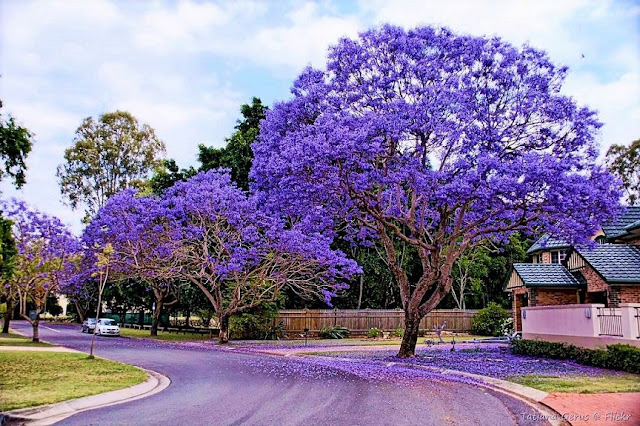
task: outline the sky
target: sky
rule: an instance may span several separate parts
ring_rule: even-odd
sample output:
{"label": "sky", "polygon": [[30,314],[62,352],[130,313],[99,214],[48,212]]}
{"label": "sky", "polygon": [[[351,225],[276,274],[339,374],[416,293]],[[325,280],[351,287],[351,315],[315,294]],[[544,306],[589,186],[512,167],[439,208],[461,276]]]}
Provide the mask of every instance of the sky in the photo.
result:
{"label": "sky", "polygon": [[500,37],[518,46],[525,43],[548,52],[554,63],[570,67],[563,91],[581,104],[597,110],[604,125],[599,136],[603,153],[610,144],[627,144],[640,137],[640,1],[575,0],[422,0],[218,1],[0,0],[0,97],[4,105],[1,113],[12,115],[35,134],[34,148],[27,160],[27,184],[17,192],[7,180],[0,185],[3,198],[19,197],[38,209],[57,216],[79,233],[83,211],[73,211],[62,203],[55,170],[63,161],[64,150],[73,145],[74,133],[84,118],[116,110],[128,110],[140,121],[151,125],[167,147],[167,158],[174,158],[182,168],[196,164],[197,145],[222,146],[233,131],[241,104],[250,103],[252,96],[260,97],[266,105],[289,98],[292,81],[308,65],[323,69],[327,48],[343,37],[355,37],[361,31],[386,23],[412,28],[423,25],[446,26],[458,33]]}

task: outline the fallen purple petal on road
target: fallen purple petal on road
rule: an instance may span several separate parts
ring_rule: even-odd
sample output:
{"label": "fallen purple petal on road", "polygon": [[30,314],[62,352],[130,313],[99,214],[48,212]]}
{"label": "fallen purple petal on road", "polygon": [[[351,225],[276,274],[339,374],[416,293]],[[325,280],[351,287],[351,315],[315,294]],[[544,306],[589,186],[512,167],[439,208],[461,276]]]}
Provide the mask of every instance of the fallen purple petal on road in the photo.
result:
{"label": "fallen purple petal on road", "polygon": [[408,364],[454,370],[502,379],[519,376],[535,374],[560,377],[570,375],[593,376],[622,374],[615,371],[581,365],[572,361],[536,358],[511,354],[508,348],[504,346],[485,345],[468,347],[451,352],[448,344],[446,347],[423,350],[418,350],[416,357],[400,359],[395,356],[396,350],[387,350],[360,352],[332,352],[325,355],[364,360],[407,363]]}

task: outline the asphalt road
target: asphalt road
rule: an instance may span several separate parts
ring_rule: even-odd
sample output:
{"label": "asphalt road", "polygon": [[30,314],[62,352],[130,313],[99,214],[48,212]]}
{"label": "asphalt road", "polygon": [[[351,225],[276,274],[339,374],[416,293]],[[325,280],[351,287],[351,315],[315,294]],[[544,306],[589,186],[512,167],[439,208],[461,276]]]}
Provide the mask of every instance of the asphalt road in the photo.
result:
{"label": "asphalt road", "polygon": [[[547,423],[528,419],[537,413],[521,401],[471,384],[435,379],[425,373],[393,367],[369,366],[342,362],[321,363],[311,360],[242,353],[195,345],[171,344],[141,339],[106,337],[96,337],[96,355],[151,369],[168,376],[172,383],[167,389],[150,397],[114,406],[79,413],[57,424],[64,425],[377,425],[539,425]],[[42,340],[84,351],[89,349],[90,335],[81,333],[79,326],[41,324],[40,334]],[[30,334],[30,328],[26,322],[14,321],[11,328]]]}

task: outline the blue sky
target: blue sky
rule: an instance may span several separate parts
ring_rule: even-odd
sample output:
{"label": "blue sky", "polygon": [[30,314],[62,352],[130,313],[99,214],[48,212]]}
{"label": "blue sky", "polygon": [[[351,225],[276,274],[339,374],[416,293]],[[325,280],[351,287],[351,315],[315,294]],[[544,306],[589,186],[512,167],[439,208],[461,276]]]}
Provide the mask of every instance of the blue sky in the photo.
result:
{"label": "blue sky", "polygon": [[36,141],[28,162],[28,184],[20,191],[13,190],[6,182],[2,184],[3,197],[18,196],[43,211],[57,215],[79,232],[82,211],[73,212],[61,203],[55,173],[83,118],[118,109],[131,111],[140,121],[150,124],[167,146],[167,155],[183,166],[194,164],[198,143],[220,146],[231,133],[241,105],[257,95],[268,105],[288,97],[291,82],[306,65],[323,67],[327,47],[343,36],[355,36],[359,31],[388,22],[409,28],[421,25],[447,26],[457,32],[478,35],[497,35],[517,45],[527,43],[548,51],[553,61],[571,67],[564,91],[581,103],[599,111],[600,120],[605,123],[600,136],[603,151],[610,143],[626,144],[640,137],[640,3],[636,1],[578,0],[473,0],[249,1],[216,1],[0,0],[0,96],[4,104],[3,113],[9,112],[36,134]]}

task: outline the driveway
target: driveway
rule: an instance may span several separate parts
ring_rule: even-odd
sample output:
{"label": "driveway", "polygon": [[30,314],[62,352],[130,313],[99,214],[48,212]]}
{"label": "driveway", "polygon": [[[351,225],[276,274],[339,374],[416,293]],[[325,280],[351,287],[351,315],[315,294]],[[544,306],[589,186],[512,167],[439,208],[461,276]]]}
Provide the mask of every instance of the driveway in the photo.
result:
{"label": "driveway", "polygon": [[[153,396],[123,404],[79,413],[59,423],[63,425],[137,425],[178,424],[201,425],[435,425],[539,425],[547,423],[535,420],[538,413],[521,401],[475,385],[438,378],[428,373],[410,369],[325,361],[242,353],[209,345],[166,343],[144,339],[96,337],[96,355],[157,371],[169,377],[172,383],[166,390]],[[42,324],[40,331],[42,340],[88,352],[91,336],[80,332],[80,326]],[[11,327],[29,335],[31,329],[26,322],[14,321]]]}

